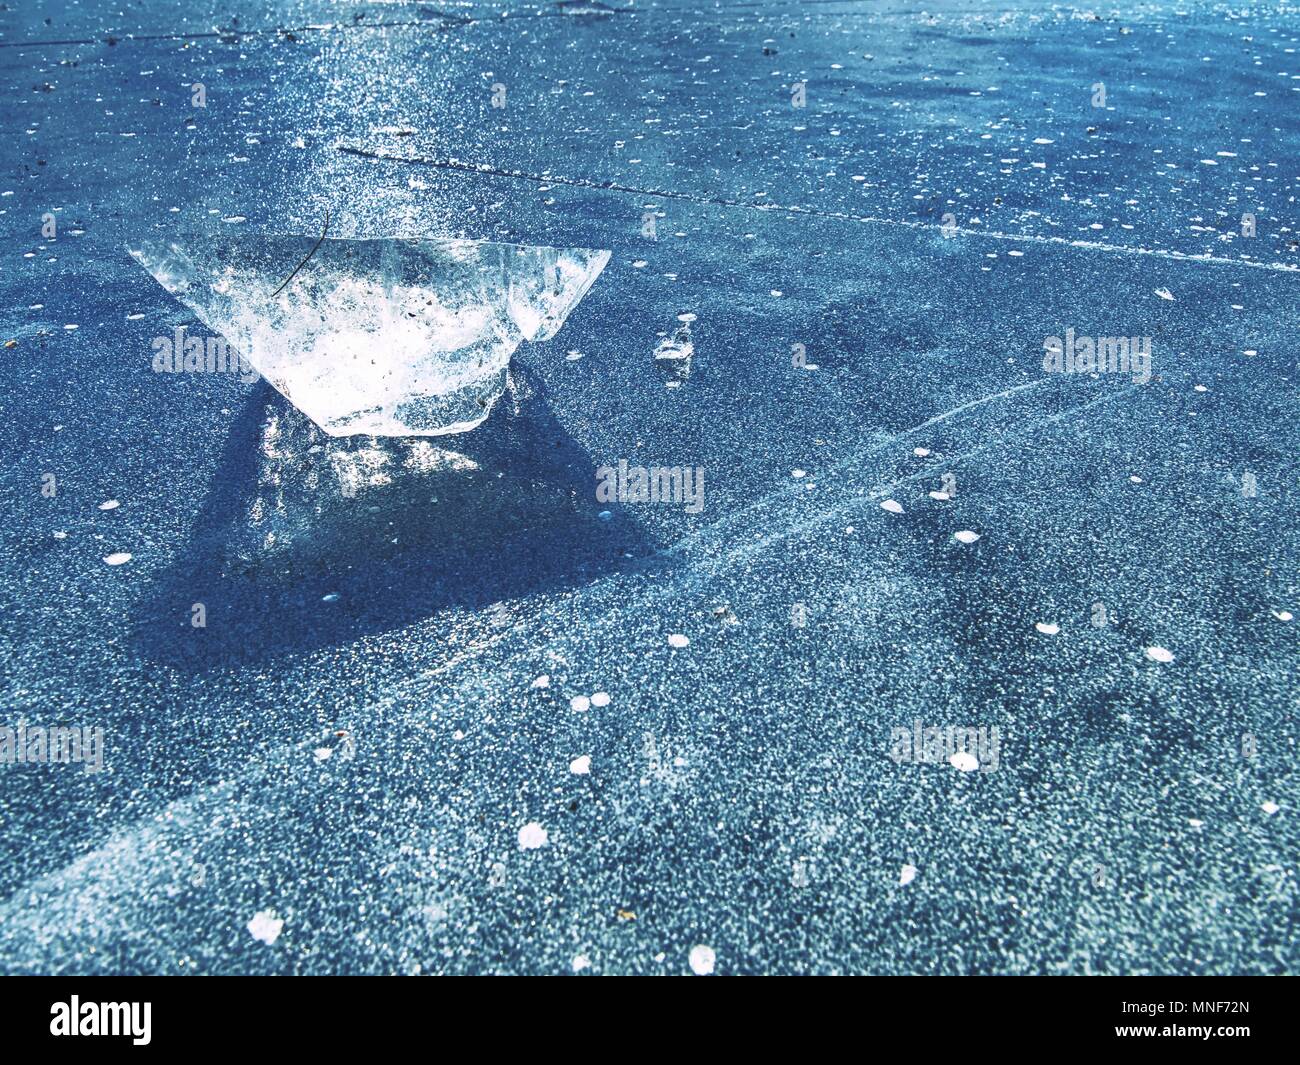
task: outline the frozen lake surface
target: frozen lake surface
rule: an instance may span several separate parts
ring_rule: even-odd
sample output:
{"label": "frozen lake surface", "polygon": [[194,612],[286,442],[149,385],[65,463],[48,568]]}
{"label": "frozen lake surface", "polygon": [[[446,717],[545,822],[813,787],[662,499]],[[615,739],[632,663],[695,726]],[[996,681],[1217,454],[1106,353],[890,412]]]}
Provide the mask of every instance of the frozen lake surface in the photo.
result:
{"label": "frozen lake surface", "polygon": [[[1140,4],[1093,13],[1041,3],[685,3],[272,3],[231,23],[228,5],[149,1],[107,14],[94,4],[19,3],[0,11],[0,411],[7,429],[0,604],[0,726],[103,728],[103,766],[0,764],[0,970],[11,972],[475,972],[1276,973],[1297,971],[1297,730],[1300,17],[1269,5]],[[134,262],[125,247],[187,235],[319,237],[327,214],[334,239],[436,238],[612,253],[555,338],[515,349],[509,389],[473,432],[441,437],[329,438],[254,373],[155,371],[160,340],[212,334]],[[637,479],[671,469],[671,499],[637,502]],[[965,751],[945,747],[948,726],[973,730]]]}

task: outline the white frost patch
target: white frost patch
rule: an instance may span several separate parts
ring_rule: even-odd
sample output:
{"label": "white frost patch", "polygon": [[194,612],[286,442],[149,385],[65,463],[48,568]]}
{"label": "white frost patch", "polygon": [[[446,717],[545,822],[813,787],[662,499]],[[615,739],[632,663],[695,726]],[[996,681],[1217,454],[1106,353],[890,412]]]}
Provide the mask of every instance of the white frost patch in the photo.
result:
{"label": "white frost patch", "polygon": [[591,758],[588,754],[578,757],[571,761],[569,768],[570,772],[575,775],[588,775],[590,772]]}
{"label": "white frost patch", "polygon": [[324,761],[330,758],[334,752],[332,748],[322,747],[314,750],[314,756],[317,761]]}
{"label": "white frost patch", "polygon": [[120,505],[119,501],[115,499],[109,499],[99,505],[98,509],[102,511],[110,511],[119,507]]}
{"label": "white frost patch", "polygon": [[247,923],[246,927],[252,937],[268,946],[273,945],[281,933],[284,923],[283,919],[276,917],[273,911],[265,910],[257,913]]}
{"label": "white frost patch", "polygon": [[547,674],[542,674],[535,679],[531,684],[531,688],[536,689],[543,689],[549,687],[550,683],[550,676]]}
{"label": "white frost patch", "polygon": [[918,457],[928,457],[931,453],[929,449],[922,447],[917,447],[913,449],[914,455]]}
{"label": "white frost patch", "polygon": [[517,837],[519,847],[524,850],[538,849],[548,844],[548,834],[544,827],[538,822],[529,822],[519,829]]}
{"label": "white frost patch", "polygon": [[910,883],[916,878],[918,871],[916,867],[910,864],[904,864],[900,871],[899,882],[900,886],[905,886]]}
{"label": "white frost patch", "polygon": [[125,552],[116,552],[103,557],[103,562],[111,566],[119,566],[132,560],[132,554]]}
{"label": "white frost patch", "polygon": [[585,712],[589,710],[591,705],[591,700],[586,695],[579,695],[571,698],[570,703],[571,709],[577,712]]}
{"label": "white frost patch", "polygon": [[1280,806],[1276,803],[1271,801],[1266,801],[1261,806],[1261,808],[1265,814],[1270,816],[1276,813],[1280,810]]}
{"label": "white frost patch", "polygon": [[1284,622],[1289,622],[1293,620],[1293,614],[1288,611],[1274,611],[1273,616],[1278,620]]}
{"label": "white frost patch", "polygon": [[1047,635],[1055,635],[1059,633],[1060,629],[1058,624],[1052,623],[1036,622],[1035,627],[1039,633]]}
{"label": "white frost patch", "polygon": [[584,955],[576,955],[572,961],[572,972],[577,973],[589,968],[591,965],[590,959]]}
{"label": "white frost patch", "polygon": [[689,952],[688,960],[691,970],[697,975],[709,975],[713,973],[716,961],[715,951],[707,945],[696,945]]}
{"label": "white frost patch", "polygon": [[977,758],[971,753],[964,751],[956,751],[949,758],[949,763],[955,768],[963,772],[971,772],[977,770],[979,766]]}
{"label": "white frost patch", "polygon": [[1174,657],[1173,653],[1169,650],[1163,647],[1157,646],[1152,646],[1145,649],[1147,656],[1154,661],[1162,663],[1168,663],[1173,661]]}
{"label": "white frost patch", "polygon": [[1159,288],[1153,291],[1159,297],[1166,300],[1173,301],[1175,298],[1171,291],[1167,288]]}
{"label": "white frost patch", "polygon": [[892,499],[886,499],[880,503],[881,509],[894,514],[901,514],[905,511],[900,503]]}
{"label": "white frost patch", "polygon": [[690,642],[688,637],[683,634],[673,633],[668,636],[668,643],[672,648],[681,649],[687,647]]}
{"label": "white frost patch", "polygon": [[955,539],[961,543],[967,545],[972,544],[980,539],[980,534],[970,530],[960,530],[954,534]]}
{"label": "white frost patch", "polygon": [[949,493],[939,490],[931,490],[928,494],[930,498],[940,501],[948,501],[951,497]]}
{"label": "white frost patch", "polygon": [[791,471],[791,476],[796,479],[806,477],[806,471],[802,469],[795,469]]}
{"label": "white frost patch", "polygon": [[601,691],[594,693],[591,697],[591,705],[598,707],[604,707],[610,704],[611,698],[608,692]]}

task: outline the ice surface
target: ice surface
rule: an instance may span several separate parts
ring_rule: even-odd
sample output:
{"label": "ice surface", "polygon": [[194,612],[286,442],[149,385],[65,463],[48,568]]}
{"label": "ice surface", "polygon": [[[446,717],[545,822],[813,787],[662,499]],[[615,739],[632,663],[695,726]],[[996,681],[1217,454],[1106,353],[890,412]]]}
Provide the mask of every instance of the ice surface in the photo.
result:
{"label": "ice surface", "polygon": [[432,239],[322,240],[306,236],[186,237],[132,243],[131,255],[215,332],[222,335],[283,394],[330,435],[442,435],[467,431],[482,423],[505,388],[508,360],[522,340],[551,340],[602,270],[609,252]]}

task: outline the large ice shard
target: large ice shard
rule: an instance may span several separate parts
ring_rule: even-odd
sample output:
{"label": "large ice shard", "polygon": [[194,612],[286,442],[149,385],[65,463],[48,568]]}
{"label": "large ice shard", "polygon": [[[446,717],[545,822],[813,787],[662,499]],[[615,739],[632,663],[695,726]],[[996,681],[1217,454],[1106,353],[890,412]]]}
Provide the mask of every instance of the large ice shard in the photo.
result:
{"label": "large ice shard", "polygon": [[137,241],[127,247],[132,256],[211,330],[224,336],[275,388],[330,435],[451,435],[481,424],[505,388],[508,360],[521,341],[552,339],[608,261],[610,252],[432,239],[324,239],[302,236],[207,236]]}

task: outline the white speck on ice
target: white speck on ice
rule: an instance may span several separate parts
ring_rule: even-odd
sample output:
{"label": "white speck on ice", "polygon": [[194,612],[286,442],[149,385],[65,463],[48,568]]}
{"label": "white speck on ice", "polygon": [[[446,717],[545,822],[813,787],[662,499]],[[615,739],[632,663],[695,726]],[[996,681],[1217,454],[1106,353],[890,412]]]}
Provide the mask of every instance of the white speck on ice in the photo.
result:
{"label": "white speck on ice", "polygon": [[590,771],[591,757],[588,755],[583,755],[572,760],[569,766],[570,772],[575,775],[588,775]]}
{"label": "white speck on ice", "polygon": [[892,499],[886,499],[880,503],[881,509],[894,514],[901,514],[905,511],[900,503]]}
{"label": "white speck on ice", "polygon": [[972,544],[980,539],[980,534],[970,530],[960,530],[953,535],[960,543],[968,545]]}
{"label": "white speck on ice", "polygon": [[1154,291],[1157,296],[1163,299],[1172,301],[1176,298],[1168,288],[1159,288]]}
{"label": "white speck on ice", "polygon": [[1052,623],[1036,622],[1035,627],[1038,632],[1047,635],[1055,635],[1059,633],[1060,629],[1058,624]]}
{"label": "white speck on ice", "polygon": [[269,946],[275,944],[282,930],[285,921],[276,917],[273,911],[267,910],[256,913],[253,918],[248,921],[246,926],[249,933],[256,939]]}
{"label": "white speck on ice", "polygon": [[1274,611],[1273,615],[1278,621],[1289,622],[1293,620],[1293,614],[1288,611]]}
{"label": "white speck on ice", "polygon": [[589,968],[591,965],[590,959],[584,955],[576,955],[572,961],[572,971],[577,973]]}
{"label": "white speck on ice", "polygon": [[323,747],[315,749],[313,753],[317,761],[324,761],[328,759],[332,756],[333,752],[332,748]]}
{"label": "white speck on ice", "polygon": [[520,828],[517,837],[519,847],[524,850],[538,849],[548,844],[548,834],[541,824],[537,822],[529,822]]}
{"label": "white speck on ice", "polygon": [[1149,658],[1157,662],[1166,663],[1172,662],[1174,658],[1173,653],[1167,649],[1159,646],[1151,646],[1146,649],[1146,653]]}
{"label": "white speck on ice", "polygon": [[928,457],[931,453],[929,449],[922,447],[917,447],[912,450],[917,457]]}
{"label": "white speck on ice", "polygon": [[539,676],[532,682],[531,687],[535,689],[541,689],[549,687],[550,681],[550,676],[547,674],[543,674]]}
{"label": "white speck on ice", "polygon": [[914,880],[918,871],[916,867],[910,864],[904,864],[900,871],[899,882],[900,886],[905,886]]}
{"label": "white speck on ice", "polygon": [[710,975],[714,971],[716,960],[715,951],[707,945],[696,945],[690,950],[688,959],[691,970],[697,975]]}
{"label": "white speck on ice", "polygon": [[577,712],[585,712],[589,710],[591,705],[591,699],[584,695],[579,695],[571,698],[570,703],[571,709]]}
{"label": "white speck on ice", "polygon": [[806,471],[802,469],[797,468],[791,471],[791,476],[796,479],[806,477]]}
{"label": "white speck on ice", "polygon": [[1272,801],[1266,801],[1260,806],[1264,813],[1270,816],[1276,813],[1280,810],[1280,806],[1276,803]]}
{"label": "white speck on ice", "polygon": [[672,648],[681,649],[687,647],[690,642],[688,637],[683,634],[673,633],[668,636],[668,643]]}
{"label": "white speck on ice", "polygon": [[974,755],[965,751],[957,751],[952,754],[949,759],[949,763],[955,768],[963,772],[971,772],[977,770],[979,765],[978,761]]}
{"label": "white speck on ice", "polygon": [[607,692],[602,691],[594,693],[591,697],[591,705],[598,707],[604,707],[610,704],[611,698]]}
{"label": "white speck on ice", "polygon": [[125,552],[116,552],[103,557],[103,561],[110,566],[119,566],[132,560],[132,554]]}
{"label": "white speck on ice", "polygon": [[940,501],[948,501],[951,497],[949,493],[939,490],[933,490],[928,493],[930,498]]}
{"label": "white speck on ice", "polygon": [[117,508],[120,504],[118,500],[114,499],[110,499],[98,505],[101,511],[109,511]]}

